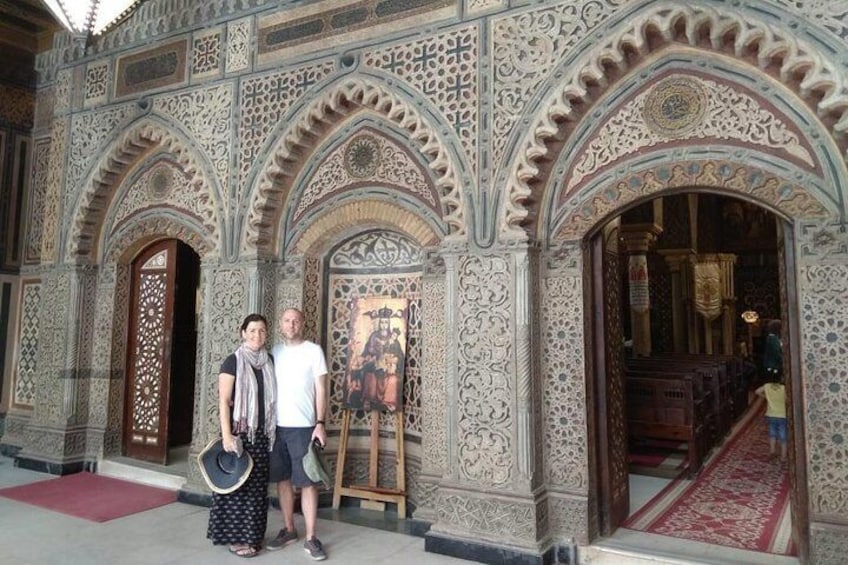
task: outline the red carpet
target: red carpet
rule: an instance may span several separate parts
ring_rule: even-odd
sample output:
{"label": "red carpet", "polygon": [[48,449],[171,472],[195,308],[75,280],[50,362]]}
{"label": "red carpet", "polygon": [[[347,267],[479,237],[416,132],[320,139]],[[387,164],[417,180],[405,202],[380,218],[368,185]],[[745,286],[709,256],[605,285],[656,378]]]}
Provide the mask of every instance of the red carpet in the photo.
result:
{"label": "red carpet", "polygon": [[672,478],[678,478],[686,469],[686,444],[680,444],[676,442],[657,442],[632,445],[628,453],[628,460],[630,473],[652,476]]}
{"label": "red carpet", "polygon": [[103,522],[165,505],[176,501],[176,492],[129,482],[85,472],[75,474],[15,487],[0,489],[0,496],[69,515],[97,522]]}
{"label": "red carpet", "polygon": [[675,480],[643,508],[627,520],[623,527],[640,531],[749,550],[779,554],[794,555],[794,548],[789,537],[790,524],[788,472],[785,465],[769,459],[767,429],[761,405],[751,416],[724,448],[705,468],[696,481]]}

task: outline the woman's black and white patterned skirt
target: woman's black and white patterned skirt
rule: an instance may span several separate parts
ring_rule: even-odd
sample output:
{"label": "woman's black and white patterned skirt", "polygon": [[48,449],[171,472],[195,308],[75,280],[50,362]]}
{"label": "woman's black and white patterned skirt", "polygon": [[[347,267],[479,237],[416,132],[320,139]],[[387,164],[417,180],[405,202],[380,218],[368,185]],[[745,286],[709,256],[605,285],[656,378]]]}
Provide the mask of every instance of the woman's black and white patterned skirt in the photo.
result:
{"label": "woman's black and white patterned skirt", "polygon": [[213,502],[210,511],[207,536],[215,545],[250,545],[258,548],[262,547],[267,526],[268,504],[268,476],[269,462],[268,439],[265,435],[257,433],[254,443],[248,442],[246,435],[242,434],[243,446],[253,459],[253,468],[248,479],[238,490],[228,494],[213,493]]}

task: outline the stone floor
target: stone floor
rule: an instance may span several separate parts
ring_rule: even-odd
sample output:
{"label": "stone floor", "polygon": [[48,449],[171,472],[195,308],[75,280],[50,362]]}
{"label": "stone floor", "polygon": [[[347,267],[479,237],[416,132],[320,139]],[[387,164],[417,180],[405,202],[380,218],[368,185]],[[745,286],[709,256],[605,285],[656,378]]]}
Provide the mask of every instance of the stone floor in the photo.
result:
{"label": "stone floor", "polygon": [[[209,565],[240,562],[221,547],[213,547],[205,538],[208,508],[177,503],[103,523],[96,523],[46,510],[0,497],[0,563],[19,565],[79,564],[83,565],[200,564]],[[425,552],[423,538],[395,532],[381,514],[354,509],[341,517],[329,509],[321,509],[318,532],[329,554],[329,561],[347,565],[457,565],[471,562]],[[793,558],[743,551],[620,529],[612,536],[580,550],[579,562],[596,565],[745,564],[789,565],[799,563]],[[53,476],[14,467],[12,459],[0,456],[0,488],[49,479]],[[250,563],[311,563],[299,543],[278,552],[260,554]],[[640,506],[662,488],[666,481],[633,476],[631,485],[634,507]],[[272,510],[269,517],[269,538],[276,532],[280,522],[279,511]]]}
{"label": "stone floor", "polygon": [[[202,564],[206,565],[239,563],[240,559],[229,554],[224,547],[213,547],[205,537],[208,515],[208,508],[177,503],[103,523],[97,523],[46,510],[0,497],[0,563],[12,565],[41,565],[64,564],[81,565]],[[369,565],[413,563],[417,565],[457,565],[470,562],[425,552],[423,538],[354,525],[332,520],[319,520],[318,531],[328,553],[330,562],[348,565]],[[55,477],[14,467],[12,458],[0,457],[0,489]],[[277,552],[263,552],[249,563],[312,563],[300,544],[294,544]],[[280,520],[279,512],[273,510],[269,518],[269,537],[276,533]],[[298,522],[301,532],[304,526]]]}

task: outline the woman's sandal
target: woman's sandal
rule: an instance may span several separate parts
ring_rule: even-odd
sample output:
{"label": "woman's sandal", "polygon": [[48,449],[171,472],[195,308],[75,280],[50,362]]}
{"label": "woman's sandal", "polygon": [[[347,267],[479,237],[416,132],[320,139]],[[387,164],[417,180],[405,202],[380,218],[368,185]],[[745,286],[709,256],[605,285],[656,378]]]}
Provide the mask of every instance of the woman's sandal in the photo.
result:
{"label": "woman's sandal", "polygon": [[239,557],[246,558],[251,558],[256,556],[259,554],[259,550],[252,546],[230,546],[229,551],[230,553]]}

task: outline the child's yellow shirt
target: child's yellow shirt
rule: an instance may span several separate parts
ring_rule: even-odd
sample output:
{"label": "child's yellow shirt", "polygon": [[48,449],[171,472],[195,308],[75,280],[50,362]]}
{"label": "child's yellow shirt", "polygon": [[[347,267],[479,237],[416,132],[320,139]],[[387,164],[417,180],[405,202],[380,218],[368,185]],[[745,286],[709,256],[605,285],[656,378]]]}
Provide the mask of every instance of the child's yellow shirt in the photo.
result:
{"label": "child's yellow shirt", "polygon": [[771,383],[767,383],[763,388],[767,404],[766,417],[786,418],[786,408],[785,387],[783,384]]}

